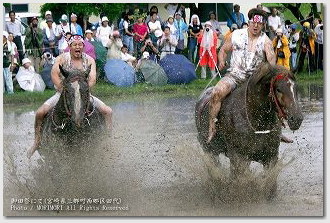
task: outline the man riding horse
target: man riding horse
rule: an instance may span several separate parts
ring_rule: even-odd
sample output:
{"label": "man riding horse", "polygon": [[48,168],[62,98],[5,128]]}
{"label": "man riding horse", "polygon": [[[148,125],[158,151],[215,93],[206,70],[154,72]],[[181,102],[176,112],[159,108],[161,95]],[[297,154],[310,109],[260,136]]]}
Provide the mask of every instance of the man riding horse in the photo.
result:
{"label": "man riding horse", "polygon": [[[84,48],[84,44],[83,37],[78,35],[73,35],[68,42],[69,43],[70,51],[62,54],[57,57],[55,63],[52,68],[51,75],[52,80],[57,91],[54,95],[50,98],[38,109],[36,113],[35,124],[35,134],[34,145],[28,151],[28,157],[30,158],[33,154],[39,147],[41,143],[42,131],[42,124],[44,119],[48,112],[52,110],[55,106],[59,100],[61,93],[63,89],[63,78],[64,78],[61,74],[61,68],[66,70],[70,72],[79,72],[83,73],[90,68],[90,71],[88,77],[88,84],[89,88],[93,87],[96,82],[96,67],[94,59],[89,56],[83,52]],[[104,117],[107,128],[111,130],[112,109],[106,105],[99,99],[94,96],[90,95],[90,100],[100,112]]]}
{"label": "man riding horse", "polygon": [[[258,69],[258,65],[267,60],[271,65],[275,65],[276,61],[276,57],[273,49],[272,42],[264,32],[262,32],[267,19],[267,15],[265,11],[254,8],[248,12],[249,23],[249,27],[245,29],[236,30],[224,44],[220,51],[218,56],[219,62],[219,68],[222,69],[225,67],[225,63],[228,52],[232,52],[229,71],[217,84],[213,89],[211,96],[210,105],[209,134],[207,142],[210,143],[216,133],[216,129],[215,125],[217,121],[217,116],[220,110],[222,101],[226,98],[226,96],[244,82]],[[291,140],[281,135],[281,140],[285,142],[291,142]]]}

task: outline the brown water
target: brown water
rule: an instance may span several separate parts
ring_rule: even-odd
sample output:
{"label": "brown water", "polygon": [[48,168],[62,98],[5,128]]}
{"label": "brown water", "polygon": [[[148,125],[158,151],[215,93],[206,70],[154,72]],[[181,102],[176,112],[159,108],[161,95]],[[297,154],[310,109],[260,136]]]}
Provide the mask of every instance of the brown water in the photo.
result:
{"label": "brown water", "polygon": [[[260,163],[251,163],[252,175],[237,182],[230,182],[228,178],[229,168],[228,159],[221,156],[222,165],[220,169],[213,168],[204,156],[198,141],[194,120],[195,97],[140,99],[114,103],[108,102],[114,110],[114,130],[112,136],[102,138],[99,145],[91,145],[86,148],[87,152],[74,158],[64,158],[59,167],[49,170],[40,154],[35,154],[30,161],[26,157],[26,151],[33,143],[33,129],[34,111],[18,107],[4,108],[4,216],[24,216],[28,215],[47,216],[114,215],[137,216],[263,216],[323,216],[323,104],[322,97],[314,98],[308,94],[301,98],[305,119],[300,129],[294,133],[284,128],[285,135],[294,139],[294,144],[280,144],[280,162],[273,174],[278,177],[278,192],[275,200],[267,201],[264,196],[267,185]],[[36,210],[38,203],[56,204],[53,199],[51,203],[49,198],[56,199],[66,198],[66,202],[60,211]],[[83,204],[84,199],[104,198],[106,202],[102,204],[96,200],[94,204]],[[17,199],[27,198],[33,203],[21,204]],[[68,203],[71,198],[76,204]]]}

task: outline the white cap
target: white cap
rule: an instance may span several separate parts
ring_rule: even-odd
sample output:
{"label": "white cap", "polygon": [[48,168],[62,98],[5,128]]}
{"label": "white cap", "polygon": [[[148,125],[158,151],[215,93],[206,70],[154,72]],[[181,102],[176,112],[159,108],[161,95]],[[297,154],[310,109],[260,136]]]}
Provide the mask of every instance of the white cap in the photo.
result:
{"label": "white cap", "polygon": [[94,33],[92,31],[88,29],[88,30],[85,31],[85,34],[90,33]]}
{"label": "white cap", "polygon": [[212,27],[212,23],[210,21],[206,21],[208,22],[205,22],[204,26],[208,25]]}
{"label": "white cap", "polygon": [[8,33],[7,31],[3,31],[3,36],[4,36],[8,39],[9,34]]}
{"label": "white cap", "polygon": [[71,15],[71,19],[72,17],[76,17],[77,19],[77,15],[73,13]]}
{"label": "white cap", "polygon": [[107,17],[105,15],[103,18],[102,16],[101,22],[108,21],[109,21]]}
{"label": "white cap", "polygon": [[68,21],[68,19],[67,15],[63,14],[61,17],[61,21]]}
{"label": "white cap", "polygon": [[52,15],[52,12],[50,11],[46,11],[45,13],[45,17],[47,15]]}
{"label": "white cap", "polygon": [[158,38],[163,35],[163,32],[160,30],[156,30],[155,32],[155,36]]}
{"label": "white cap", "polygon": [[144,53],[143,51],[142,58],[145,59],[149,58],[150,55],[149,52],[145,51]]}
{"label": "white cap", "polygon": [[24,58],[22,61],[22,65],[26,64],[27,63],[31,63],[31,60],[28,58]]}

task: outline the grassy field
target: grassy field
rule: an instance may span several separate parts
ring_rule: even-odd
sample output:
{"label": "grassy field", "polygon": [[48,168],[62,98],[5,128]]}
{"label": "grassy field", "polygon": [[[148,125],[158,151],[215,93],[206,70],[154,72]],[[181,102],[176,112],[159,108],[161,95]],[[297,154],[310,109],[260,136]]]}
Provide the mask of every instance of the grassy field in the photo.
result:
{"label": "grassy field", "polygon": [[[200,95],[203,90],[207,86],[211,79],[201,80],[203,79],[197,79],[192,82],[188,84],[176,85],[154,86],[144,83],[138,83],[131,87],[117,87],[108,83],[104,81],[99,81],[92,90],[92,94],[102,99],[106,98],[110,100],[123,100],[131,98],[143,96],[144,97],[149,97],[152,95],[157,95],[173,97],[178,96],[182,96],[187,95],[196,96]],[[50,90],[48,89],[43,92],[26,92],[22,90],[16,90],[14,94],[10,95],[6,94],[3,95],[3,105],[30,104],[40,104],[52,96],[55,92],[55,90]],[[319,71],[318,73],[314,73],[310,74],[305,72],[300,74],[296,75],[299,85],[307,85],[311,83],[323,85],[323,72]],[[216,78],[209,86],[214,86],[220,78]]]}

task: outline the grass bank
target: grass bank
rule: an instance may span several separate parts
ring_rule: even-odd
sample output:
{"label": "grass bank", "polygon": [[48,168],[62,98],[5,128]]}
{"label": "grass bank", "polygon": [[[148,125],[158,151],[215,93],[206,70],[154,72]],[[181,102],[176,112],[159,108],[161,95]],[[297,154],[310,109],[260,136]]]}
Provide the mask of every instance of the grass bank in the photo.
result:
{"label": "grass bank", "polygon": [[[136,84],[132,87],[118,87],[109,84],[104,81],[99,81],[92,90],[92,94],[102,99],[106,98],[109,100],[122,100],[130,98],[142,96],[145,97],[149,97],[156,94],[164,96],[183,96],[187,95],[196,96],[200,95],[200,94],[210,81],[210,79],[203,80],[201,79],[197,79],[192,82],[188,84],[176,85],[154,86],[144,83],[140,83]],[[14,94],[10,95],[4,94],[3,97],[3,104],[6,105],[29,104],[40,104],[52,96],[55,92],[55,90],[50,90],[48,89],[43,92],[28,92],[21,90],[16,90]],[[303,73],[296,75],[298,84],[304,86],[313,83],[313,84],[322,85],[323,83],[323,72],[319,71],[318,73],[308,74],[310,73]],[[210,85],[211,86],[215,85],[220,78],[216,78]]]}

